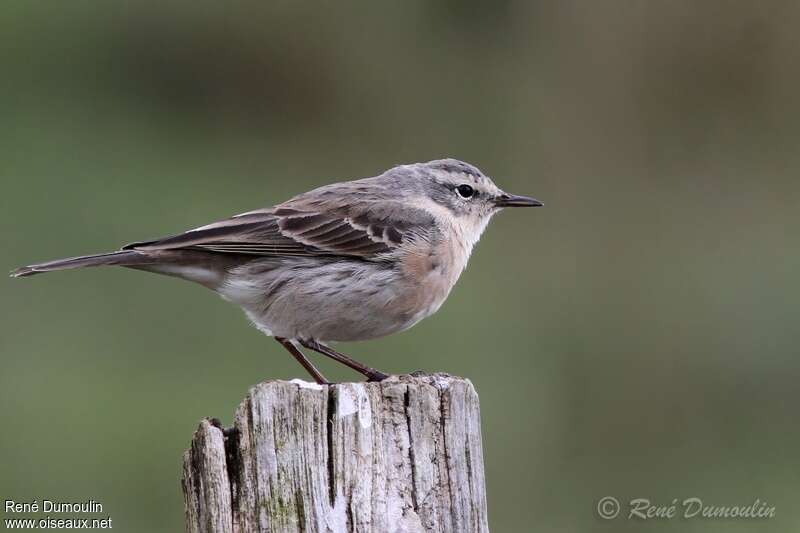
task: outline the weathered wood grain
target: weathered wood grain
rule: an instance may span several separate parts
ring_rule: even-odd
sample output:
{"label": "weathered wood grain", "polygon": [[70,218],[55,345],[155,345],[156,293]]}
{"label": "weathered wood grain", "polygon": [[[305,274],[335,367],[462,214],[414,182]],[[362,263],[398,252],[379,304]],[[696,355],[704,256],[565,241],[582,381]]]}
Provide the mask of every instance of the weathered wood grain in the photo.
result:
{"label": "weathered wood grain", "polygon": [[203,420],[194,434],[191,447],[184,455],[182,487],[184,495],[187,531],[232,532],[232,509],[230,483],[228,474],[223,433],[219,428],[214,426],[207,420]]}
{"label": "weathered wood grain", "polygon": [[191,449],[185,453],[183,486],[188,532],[333,532],[409,533],[414,532],[488,532],[478,397],[470,381],[443,374],[415,376],[394,376],[380,383],[350,383],[322,386],[297,380],[266,382],[253,387],[236,412],[233,427],[225,430],[204,419],[194,436]]}

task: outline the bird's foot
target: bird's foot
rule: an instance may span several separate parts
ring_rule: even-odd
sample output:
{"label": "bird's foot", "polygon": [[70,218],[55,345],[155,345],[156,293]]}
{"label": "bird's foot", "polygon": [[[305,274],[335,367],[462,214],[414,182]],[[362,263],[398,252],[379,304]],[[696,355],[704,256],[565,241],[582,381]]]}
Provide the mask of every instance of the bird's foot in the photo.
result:
{"label": "bird's foot", "polygon": [[389,375],[374,369],[365,373],[368,382],[380,382],[388,378]]}

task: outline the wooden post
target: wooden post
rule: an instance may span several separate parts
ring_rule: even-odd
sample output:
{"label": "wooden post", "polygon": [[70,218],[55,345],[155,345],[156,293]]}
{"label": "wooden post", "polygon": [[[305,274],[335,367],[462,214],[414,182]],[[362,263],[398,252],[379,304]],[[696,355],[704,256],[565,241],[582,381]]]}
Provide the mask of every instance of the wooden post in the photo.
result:
{"label": "wooden post", "polygon": [[297,380],[265,382],[253,387],[236,412],[233,428],[223,429],[217,420],[203,420],[193,437],[191,448],[184,454],[183,483],[187,532],[198,532],[307,532],[321,533],[368,532],[391,533],[442,532],[488,532],[478,397],[470,381],[444,374],[394,376],[380,383],[347,383],[323,386]]}

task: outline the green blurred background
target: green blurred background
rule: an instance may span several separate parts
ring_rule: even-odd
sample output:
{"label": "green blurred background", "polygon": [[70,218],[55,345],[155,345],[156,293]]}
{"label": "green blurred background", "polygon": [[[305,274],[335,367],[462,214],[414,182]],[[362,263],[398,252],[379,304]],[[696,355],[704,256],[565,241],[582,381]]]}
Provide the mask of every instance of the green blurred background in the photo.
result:
{"label": "green blurred background", "polygon": [[[453,156],[473,162],[510,192],[533,195],[546,203],[544,210],[505,212],[494,220],[441,312],[407,332],[373,342],[343,345],[344,351],[388,372],[445,371],[471,378],[481,395],[490,524],[494,531],[796,531],[800,526],[799,334],[800,112],[800,3],[787,1],[511,2],[194,3],[6,0],[0,8],[0,220],[4,268],[70,255],[105,251],[131,241],[161,236],[278,201],[324,183],[379,173],[394,164]],[[250,327],[240,311],[198,286],[131,270],[95,269],[0,283],[0,499],[91,499],[101,501],[119,531],[181,531],[180,459],[201,416],[214,415],[228,423],[249,386],[263,379],[305,377],[301,369],[279,346]],[[662,504],[694,495],[717,505],[745,505],[759,499],[777,507],[773,520],[602,521],[594,511],[598,497],[647,498]],[[355,376],[321,361],[323,370],[341,381]]]}

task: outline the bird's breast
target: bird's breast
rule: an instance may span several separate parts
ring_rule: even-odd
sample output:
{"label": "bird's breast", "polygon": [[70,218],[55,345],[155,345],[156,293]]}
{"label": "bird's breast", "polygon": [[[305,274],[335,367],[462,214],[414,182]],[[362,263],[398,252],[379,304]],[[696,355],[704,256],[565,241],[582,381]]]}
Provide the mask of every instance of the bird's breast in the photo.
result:
{"label": "bird's breast", "polygon": [[457,238],[426,246],[415,247],[406,251],[401,260],[401,269],[408,288],[398,301],[398,308],[414,323],[437,311],[449,294],[465,267],[469,256],[469,248]]}

